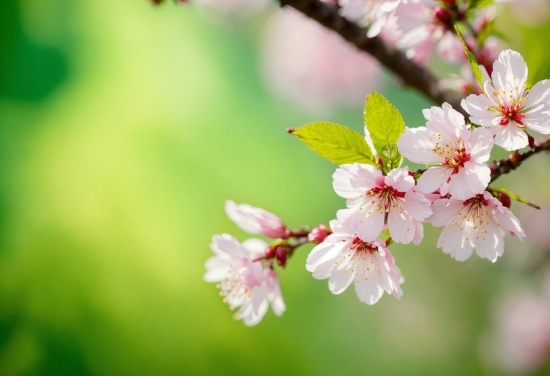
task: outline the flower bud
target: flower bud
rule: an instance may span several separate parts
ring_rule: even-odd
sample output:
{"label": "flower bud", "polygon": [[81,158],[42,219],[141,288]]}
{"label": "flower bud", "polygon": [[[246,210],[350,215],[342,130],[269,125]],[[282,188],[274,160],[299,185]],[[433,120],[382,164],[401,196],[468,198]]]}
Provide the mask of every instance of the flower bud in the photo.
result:
{"label": "flower bud", "polygon": [[535,146],[535,142],[534,138],[530,135],[526,135],[528,136],[528,143],[531,148],[534,148]]}
{"label": "flower bud", "polygon": [[515,164],[521,162],[521,154],[519,152],[515,151],[509,155],[509,159],[512,164]]}
{"label": "flower bud", "polygon": [[287,266],[286,265],[288,254],[285,248],[281,246],[278,246],[275,251],[275,257],[277,261],[277,264],[283,267]]}
{"label": "flower bud", "polygon": [[269,246],[264,250],[264,254],[265,258],[270,259],[274,257],[275,255],[275,248]]}
{"label": "flower bud", "polygon": [[320,225],[320,226],[313,229],[312,230],[308,235],[308,241],[314,243],[314,244],[318,244],[322,243],[329,234],[332,233],[325,225]]}
{"label": "flower bud", "polygon": [[234,201],[228,200],[225,204],[225,210],[229,218],[238,226],[242,229],[252,234],[262,233],[264,235],[271,238],[279,238],[285,235],[286,228],[283,222],[275,215],[263,209],[250,206],[246,204],[237,205]]}
{"label": "flower bud", "polygon": [[451,13],[446,8],[438,6],[439,7],[434,8],[434,12],[435,18],[439,20],[442,24],[448,24],[451,20]]}
{"label": "flower bud", "polygon": [[500,192],[499,191],[497,197],[504,207],[509,208],[511,207],[511,201],[510,197],[507,194]]}

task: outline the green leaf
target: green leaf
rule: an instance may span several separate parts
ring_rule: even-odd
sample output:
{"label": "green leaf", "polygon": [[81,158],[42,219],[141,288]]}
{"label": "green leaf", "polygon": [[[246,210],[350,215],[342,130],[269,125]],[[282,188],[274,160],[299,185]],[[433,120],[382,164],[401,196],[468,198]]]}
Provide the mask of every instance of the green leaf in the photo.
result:
{"label": "green leaf", "polygon": [[455,24],[455,30],[463,46],[466,56],[468,60],[473,73],[482,90],[484,91],[483,80],[483,76],[481,70],[477,61],[475,57],[471,52],[467,46],[462,35],[459,30]]}
{"label": "green leaf", "polygon": [[289,133],[295,135],[311,149],[324,158],[338,165],[356,163],[354,162],[376,165],[374,156],[363,136],[357,132],[344,126],[335,123],[325,122],[310,123],[295,129],[289,129]]}
{"label": "green leaf", "polygon": [[495,193],[503,193],[507,195],[512,199],[532,207],[538,209],[542,209],[537,205],[532,203],[521,197],[507,189],[503,188],[492,188],[492,186],[489,190]]}
{"label": "green leaf", "polygon": [[400,166],[403,160],[403,158],[398,151],[397,144],[393,143],[390,143],[385,145],[382,149],[383,171],[388,172],[392,170],[392,169]]}
{"label": "green leaf", "polygon": [[385,173],[393,168],[399,167],[402,161],[402,156],[400,155],[396,145],[397,141],[403,132],[405,127],[405,123],[399,111],[382,95],[375,92],[371,92],[366,99],[364,115],[365,123],[368,132],[372,140],[375,149],[379,157],[382,158]]}

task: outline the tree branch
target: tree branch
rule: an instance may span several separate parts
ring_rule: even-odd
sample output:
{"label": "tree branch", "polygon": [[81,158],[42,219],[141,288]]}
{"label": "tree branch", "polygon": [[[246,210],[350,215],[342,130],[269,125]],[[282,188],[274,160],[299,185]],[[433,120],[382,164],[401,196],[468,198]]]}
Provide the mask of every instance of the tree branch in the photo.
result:
{"label": "tree branch", "polygon": [[290,6],[329,29],[333,30],[360,50],[368,53],[378,60],[381,64],[400,77],[404,84],[413,87],[437,104],[448,102],[455,109],[467,117],[466,113],[460,105],[461,98],[455,93],[444,89],[440,86],[439,79],[429,71],[410,60],[401,52],[389,46],[378,37],[368,38],[365,30],[354,23],[349,21],[340,15],[337,8],[326,4],[318,0],[279,0],[281,6]]}
{"label": "tree branch", "polygon": [[491,184],[499,177],[504,174],[506,174],[515,169],[522,164],[523,161],[532,156],[543,151],[550,151],[550,139],[542,144],[533,148],[526,152],[516,155],[512,158],[507,159],[503,159],[499,161],[493,161],[490,166],[491,170]]}

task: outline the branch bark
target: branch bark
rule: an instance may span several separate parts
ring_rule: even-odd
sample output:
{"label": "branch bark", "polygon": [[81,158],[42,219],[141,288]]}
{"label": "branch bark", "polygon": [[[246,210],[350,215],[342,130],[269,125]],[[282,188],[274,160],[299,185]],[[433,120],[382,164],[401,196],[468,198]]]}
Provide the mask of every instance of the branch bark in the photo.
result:
{"label": "branch bark", "polygon": [[528,158],[534,155],[543,151],[550,151],[550,139],[542,144],[531,149],[525,152],[518,155],[511,159],[503,159],[499,161],[493,161],[490,166],[491,170],[491,180],[490,184],[494,182],[500,176],[514,170],[518,167]]}
{"label": "branch bark", "polygon": [[404,84],[415,88],[436,104],[447,102],[455,109],[467,117],[469,117],[460,105],[461,97],[456,93],[443,89],[438,78],[433,73],[410,60],[401,52],[389,46],[378,37],[368,38],[365,30],[354,23],[349,21],[340,15],[337,8],[326,4],[318,0],[279,0],[281,6],[290,6],[329,29],[337,33],[360,50],[368,53],[378,60],[381,64],[400,77]]}

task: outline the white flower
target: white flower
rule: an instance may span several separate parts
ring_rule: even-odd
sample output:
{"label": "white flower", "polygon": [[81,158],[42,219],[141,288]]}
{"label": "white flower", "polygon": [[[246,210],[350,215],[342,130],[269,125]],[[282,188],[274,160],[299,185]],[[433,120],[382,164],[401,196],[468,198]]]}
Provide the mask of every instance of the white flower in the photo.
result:
{"label": "white flower", "polygon": [[490,129],[495,136],[495,143],[509,151],[520,149],[528,145],[528,138],[524,130],[527,128],[546,135],[550,134],[550,80],[543,80],[534,85],[531,90],[526,90],[526,85],[528,70],[523,58],[519,53],[511,50],[504,50],[493,65],[492,79],[488,76],[483,68],[481,68],[484,75],[484,94],[478,95],[472,94],[462,101],[462,107],[471,115],[470,120],[474,123]]}
{"label": "white flower", "polygon": [[449,254],[458,261],[464,261],[470,257],[474,248],[479,257],[488,259],[494,263],[504,252],[504,241],[503,237],[505,233],[517,236],[521,238],[525,236],[518,219],[494,197],[486,191],[483,195],[478,195],[465,201],[453,199],[441,199],[434,202],[432,206],[433,214],[428,220],[436,227],[445,226],[439,238],[437,246],[442,248],[443,252]]}
{"label": "white flower", "polygon": [[275,215],[263,209],[250,206],[251,205],[243,204],[238,205],[234,202],[228,199],[225,204],[225,210],[227,215],[235,224],[248,233],[255,234],[261,233],[267,237],[276,238],[282,237],[284,235],[286,228],[281,219]]}
{"label": "white flower", "polygon": [[444,7],[437,6],[437,2],[429,0],[422,0],[400,5],[395,12],[398,27],[402,30],[402,35],[397,42],[397,47],[405,49],[407,57],[414,60],[419,63],[425,63],[430,57],[435,47],[442,58],[451,63],[461,62],[465,59],[463,49],[459,39],[454,33],[451,15]]}
{"label": "white flower", "polygon": [[279,316],[284,312],[285,307],[281,294],[278,279],[274,271],[269,268],[263,269],[262,261],[257,259],[268,244],[258,239],[249,239],[241,244],[229,234],[215,235],[212,239],[211,248],[215,255],[207,260],[205,266],[207,270],[203,279],[208,282],[219,282],[217,286],[220,290],[220,294],[231,309],[239,308],[234,317],[242,320],[248,326],[256,325],[264,316],[270,302],[275,313]]}
{"label": "white flower", "polygon": [[370,26],[366,36],[372,37],[377,36],[388,22],[391,14],[401,2],[405,3],[409,2],[406,0],[340,0],[339,4],[341,8],[340,12],[342,16],[352,21],[359,21]]}
{"label": "white flower", "polygon": [[360,164],[341,165],[333,175],[333,186],[337,194],[348,199],[347,203],[348,209],[339,211],[339,219],[358,221],[358,230],[362,239],[369,241],[375,240],[382,231],[386,220],[391,237],[395,242],[420,244],[423,234],[422,222],[431,215],[430,202],[422,195],[414,191],[415,181],[406,168],[398,168],[389,172],[388,176],[383,176],[381,171],[370,165]]}
{"label": "white flower", "polygon": [[403,295],[400,286],[402,279],[399,269],[396,267],[394,259],[382,240],[364,241],[359,235],[356,226],[350,226],[338,220],[333,220],[330,224],[333,233],[326,238],[324,242],[316,246],[308,256],[305,269],[313,273],[313,277],[317,279],[328,279],[329,290],[335,294],[341,294],[354,280],[356,294],[361,302],[371,305],[377,302],[385,291],[399,299]]}
{"label": "white flower", "polygon": [[484,163],[488,161],[493,143],[492,133],[488,129],[478,128],[472,132],[467,128],[463,116],[451,107],[448,103],[444,103],[442,108],[434,107],[423,111],[424,115],[427,120],[426,126],[412,129],[407,128],[398,141],[398,148],[402,155],[413,162],[423,164],[439,164],[439,166],[430,168],[424,172],[418,181],[416,190],[426,194],[431,193],[439,189],[442,197],[449,193],[455,198],[463,200],[484,192],[490,181],[490,168]]}

